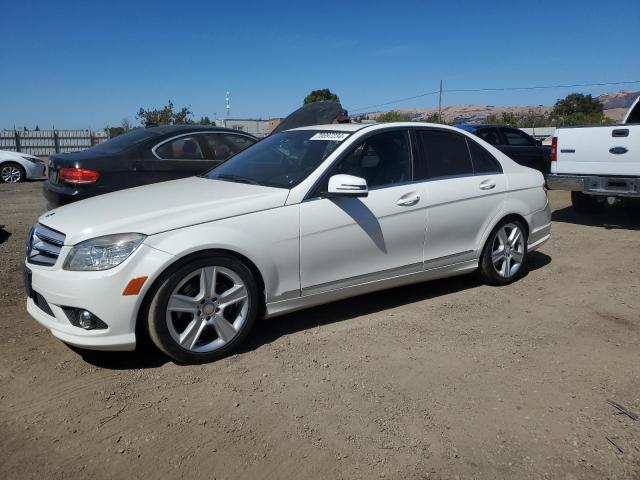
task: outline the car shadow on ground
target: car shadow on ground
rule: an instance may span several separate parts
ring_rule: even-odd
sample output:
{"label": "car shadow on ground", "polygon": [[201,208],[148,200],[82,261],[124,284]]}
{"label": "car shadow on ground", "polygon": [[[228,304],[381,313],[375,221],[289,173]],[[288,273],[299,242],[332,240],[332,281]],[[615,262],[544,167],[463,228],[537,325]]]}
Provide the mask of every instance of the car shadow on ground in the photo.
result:
{"label": "car shadow on ground", "polygon": [[[253,330],[243,345],[231,354],[241,354],[250,352],[273,342],[281,337],[305,330],[340,322],[367,315],[481,286],[482,284],[473,274],[414,284],[362,295],[257,322]],[[141,345],[134,352],[108,352],[84,350],[74,347],[69,347],[87,362],[100,368],[117,370],[158,368],[171,360],[150,344],[149,339],[142,339]],[[538,251],[528,254],[528,272],[542,268],[551,262],[551,257]]]}
{"label": "car shadow on ground", "polygon": [[[348,320],[362,316],[454,293],[484,285],[473,274],[424,282],[371,293],[323,305],[258,322],[244,346],[239,349],[238,354],[257,349],[276,340],[281,337],[301,331]],[[534,271],[547,265],[551,262],[551,257],[541,252],[532,252],[528,259],[529,272]]]}
{"label": "car shadow on ground", "polygon": [[611,207],[607,206],[600,212],[589,214],[578,213],[573,207],[569,206],[552,212],[552,220],[556,222],[567,223],[579,225],[599,227],[607,229],[617,229],[640,230],[640,209],[636,207],[625,207],[615,206]]}
{"label": "car shadow on ground", "polygon": [[4,243],[6,241],[10,238],[12,234],[4,229],[4,225],[0,225],[0,244]]}

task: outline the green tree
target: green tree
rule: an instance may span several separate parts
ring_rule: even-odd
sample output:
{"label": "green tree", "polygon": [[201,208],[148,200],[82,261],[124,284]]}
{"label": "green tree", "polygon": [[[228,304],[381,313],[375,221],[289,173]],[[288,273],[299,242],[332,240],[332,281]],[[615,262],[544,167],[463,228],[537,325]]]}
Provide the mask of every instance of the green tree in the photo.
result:
{"label": "green tree", "polygon": [[379,115],[376,119],[376,121],[381,123],[394,122],[405,122],[412,121],[412,118],[408,114],[395,111],[389,111]]}
{"label": "green tree", "polygon": [[203,116],[205,117],[201,117],[197,122],[197,124],[202,125],[212,125],[212,123],[208,116]]}
{"label": "green tree", "polygon": [[179,111],[174,111],[174,106],[173,104],[169,99],[168,104],[160,108],[149,109],[147,110],[141,107],[135,117],[139,119],[142,125],[154,124],[161,125],[170,125],[189,124],[194,122],[190,117],[192,113],[188,107],[182,107]]}
{"label": "green tree", "polygon": [[527,113],[518,120],[518,126],[524,128],[539,127],[552,126],[551,120],[548,115],[530,109]]}
{"label": "green tree", "polygon": [[326,101],[324,100],[339,102],[339,97],[328,89],[321,89],[317,90],[314,90],[307,95],[304,99],[304,104],[307,104],[319,101]]}
{"label": "green tree", "polygon": [[573,93],[568,95],[563,99],[559,99],[555,104],[551,113],[552,122],[556,125],[582,125],[593,124],[612,123],[612,120],[604,116],[602,104],[590,94],[586,95],[581,93]]}

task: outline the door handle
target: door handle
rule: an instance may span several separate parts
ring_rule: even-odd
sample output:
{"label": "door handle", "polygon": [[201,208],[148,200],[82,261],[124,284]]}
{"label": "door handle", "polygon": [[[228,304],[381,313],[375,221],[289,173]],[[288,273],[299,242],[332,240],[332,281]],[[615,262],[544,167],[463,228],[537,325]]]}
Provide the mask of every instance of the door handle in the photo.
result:
{"label": "door handle", "polygon": [[627,137],[629,134],[629,130],[627,129],[614,129],[612,132],[612,137]]}
{"label": "door handle", "polygon": [[482,182],[481,182],[479,186],[480,189],[483,190],[490,190],[496,187],[496,183],[490,180],[486,180]]}
{"label": "door handle", "polygon": [[411,206],[416,204],[419,202],[420,198],[419,194],[415,192],[411,192],[402,196],[397,200],[396,204],[399,206]]}

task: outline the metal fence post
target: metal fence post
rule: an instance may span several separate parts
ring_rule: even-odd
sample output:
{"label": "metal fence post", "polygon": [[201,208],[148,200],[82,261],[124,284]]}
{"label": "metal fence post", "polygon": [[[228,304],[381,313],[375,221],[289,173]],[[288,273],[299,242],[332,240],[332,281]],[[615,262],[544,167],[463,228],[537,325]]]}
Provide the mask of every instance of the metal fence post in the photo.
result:
{"label": "metal fence post", "polygon": [[21,152],[20,136],[17,130],[14,130],[15,138],[16,150],[17,152]]}
{"label": "metal fence post", "polygon": [[59,137],[57,129],[56,131],[55,129],[53,133],[54,137],[54,142],[55,150],[56,154],[60,153]]}

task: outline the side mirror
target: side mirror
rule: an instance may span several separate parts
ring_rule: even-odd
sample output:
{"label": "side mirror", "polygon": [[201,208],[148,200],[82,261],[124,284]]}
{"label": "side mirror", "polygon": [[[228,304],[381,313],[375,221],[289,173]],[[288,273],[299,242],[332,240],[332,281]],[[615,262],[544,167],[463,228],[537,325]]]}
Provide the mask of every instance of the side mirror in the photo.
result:
{"label": "side mirror", "polygon": [[328,189],[324,196],[329,198],[338,197],[368,197],[368,188],[366,180],[362,178],[350,175],[341,174],[331,176],[328,183]]}

